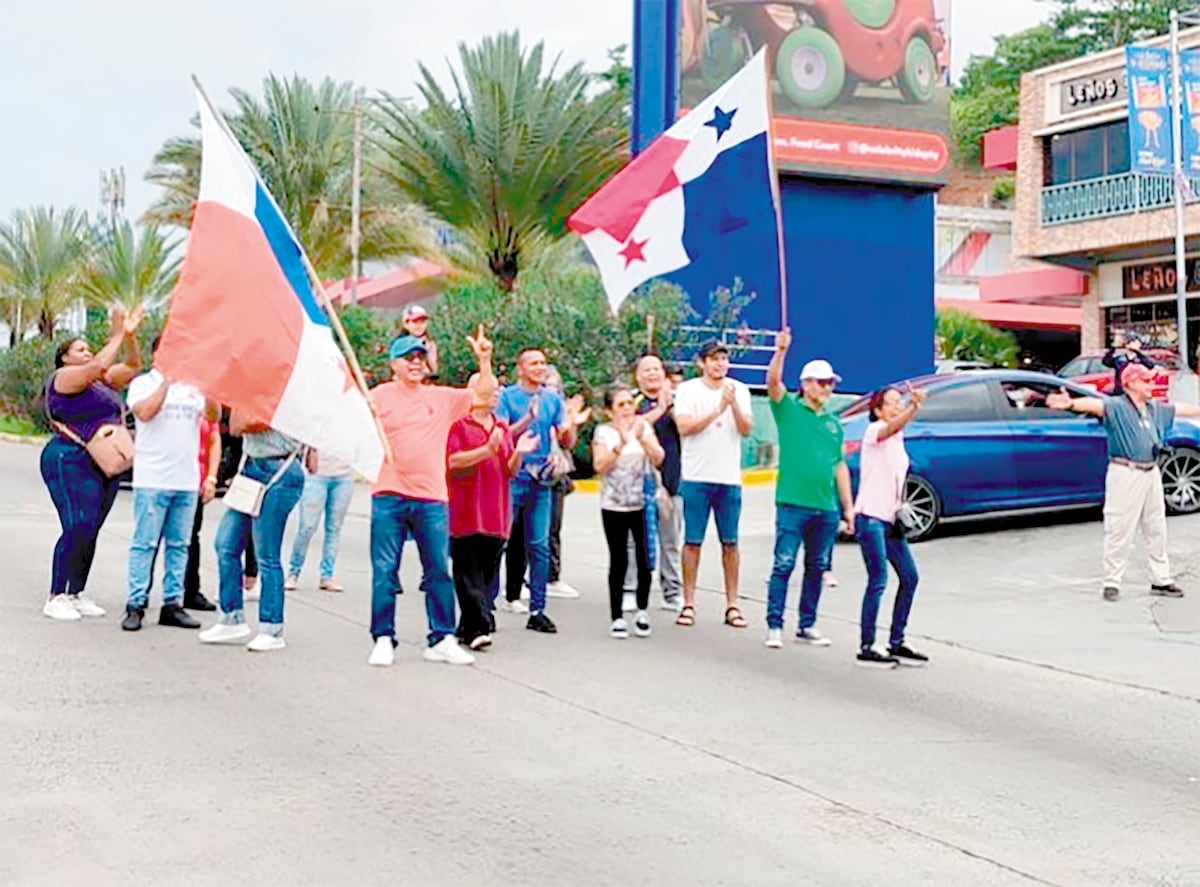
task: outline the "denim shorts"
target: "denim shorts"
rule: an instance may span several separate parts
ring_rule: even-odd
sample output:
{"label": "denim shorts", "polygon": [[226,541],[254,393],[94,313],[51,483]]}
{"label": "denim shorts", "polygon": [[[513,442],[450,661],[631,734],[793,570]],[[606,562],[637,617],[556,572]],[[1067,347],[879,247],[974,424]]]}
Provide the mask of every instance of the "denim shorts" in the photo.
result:
{"label": "denim shorts", "polygon": [[715,515],[718,536],[722,544],[731,545],[738,543],[738,527],[741,513],[742,489],[740,485],[685,481],[681,485],[680,493],[682,498],[685,530],[685,545],[700,546],[706,534],[710,511]]}

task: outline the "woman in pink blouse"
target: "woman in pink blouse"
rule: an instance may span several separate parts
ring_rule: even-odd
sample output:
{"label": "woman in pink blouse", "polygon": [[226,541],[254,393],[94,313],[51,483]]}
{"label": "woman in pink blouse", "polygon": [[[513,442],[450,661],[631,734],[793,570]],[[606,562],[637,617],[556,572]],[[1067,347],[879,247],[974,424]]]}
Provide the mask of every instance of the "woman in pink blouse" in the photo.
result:
{"label": "woman in pink blouse", "polygon": [[[862,441],[859,488],[855,504],[856,530],[868,574],[861,614],[861,648],[857,658],[860,665],[890,669],[900,665],[925,665],[929,658],[906,647],[905,632],[918,581],[918,573],[910,552],[903,523],[900,517],[909,462],[903,439],[903,429],[916,415],[924,398],[923,391],[911,390],[908,404],[899,388],[889,387],[875,393],[870,400],[870,422]],[[888,652],[884,654],[874,650],[877,615],[887,582],[889,562],[901,580],[893,611]]]}

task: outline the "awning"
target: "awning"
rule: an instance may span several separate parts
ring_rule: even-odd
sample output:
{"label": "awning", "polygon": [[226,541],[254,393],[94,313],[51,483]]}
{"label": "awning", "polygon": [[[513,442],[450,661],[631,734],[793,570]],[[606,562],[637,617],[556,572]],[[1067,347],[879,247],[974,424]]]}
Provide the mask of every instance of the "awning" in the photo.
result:
{"label": "awning", "polygon": [[936,299],[937,308],[957,309],[998,326],[1010,328],[1077,331],[1081,328],[1082,308],[1020,303],[957,299]]}

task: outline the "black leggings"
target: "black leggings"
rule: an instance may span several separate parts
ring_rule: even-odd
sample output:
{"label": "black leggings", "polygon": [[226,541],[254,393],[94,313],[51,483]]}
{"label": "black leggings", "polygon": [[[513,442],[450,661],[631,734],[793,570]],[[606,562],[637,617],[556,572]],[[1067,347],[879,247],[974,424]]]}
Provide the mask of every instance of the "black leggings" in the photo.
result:
{"label": "black leggings", "polygon": [[629,512],[602,510],[602,520],[610,557],[608,580],[611,617],[614,621],[622,617],[622,609],[624,577],[628,568],[628,540],[631,533],[633,537],[637,570],[636,600],[639,611],[647,609],[649,601],[651,578],[645,528],[645,509]]}
{"label": "black leggings", "polygon": [[490,634],[493,629],[490,598],[492,586],[497,582],[501,555],[506,541],[502,538],[478,534],[461,537],[451,537],[450,542],[453,576],[460,613],[460,620],[457,633],[459,638],[468,643],[481,635]]}

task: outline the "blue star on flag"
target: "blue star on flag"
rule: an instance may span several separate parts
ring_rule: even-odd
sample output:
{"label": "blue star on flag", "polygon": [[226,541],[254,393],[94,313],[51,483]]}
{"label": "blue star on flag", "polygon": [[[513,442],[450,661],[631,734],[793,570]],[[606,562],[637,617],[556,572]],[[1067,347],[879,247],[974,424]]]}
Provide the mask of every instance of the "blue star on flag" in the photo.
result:
{"label": "blue star on flag", "polygon": [[736,108],[729,111],[724,111],[717,105],[714,110],[714,114],[712,119],[704,123],[705,126],[712,127],[716,132],[718,141],[727,132],[732,128],[732,121],[737,112]]}

